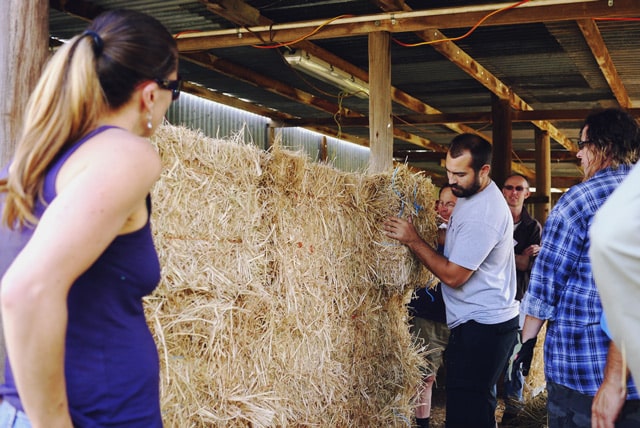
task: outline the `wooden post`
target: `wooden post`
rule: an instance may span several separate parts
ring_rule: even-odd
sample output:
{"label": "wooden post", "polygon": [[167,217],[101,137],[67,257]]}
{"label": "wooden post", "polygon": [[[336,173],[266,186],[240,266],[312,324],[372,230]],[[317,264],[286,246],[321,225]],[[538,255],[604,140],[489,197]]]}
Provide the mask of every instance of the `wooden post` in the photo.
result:
{"label": "wooden post", "polygon": [[318,160],[323,163],[327,162],[328,156],[328,152],[327,137],[323,135],[320,140],[318,150],[319,148],[319,153]]}
{"label": "wooden post", "polygon": [[549,132],[535,128],[535,148],[536,170],[536,196],[543,196],[547,198],[547,202],[540,202],[535,204],[534,209],[534,216],[540,223],[544,224],[550,211],[551,203],[551,170],[550,137]]}
{"label": "wooden post", "polygon": [[49,2],[45,0],[3,0],[3,11],[0,15],[0,78],[0,111],[2,119],[0,123],[0,165],[4,166],[12,157],[21,128],[21,120],[27,100],[41,73],[43,65],[48,55],[49,20]]}
{"label": "wooden post", "polygon": [[494,95],[492,98],[492,127],[493,149],[492,170],[491,177],[500,188],[506,179],[511,174],[512,152],[512,128],[511,109],[508,100],[500,99]]}
{"label": "wooden post", "polygon": [[[49,2],[45,0],[3,0],[3,9],[0,15],[0,81],[0,111],[1,115],[0,126],[0,168],[4,167],[10,160],[14,152],[21,127],[23,112],[29,96],[39,77],[48,53],[49,21]],[[4,371],[5,347],[4,338],[0,329],[0,382],[4,382]]]}
{"label": "wooden post", "polygon": [[278,137],[277,133],[277,129],[280,125],[272,121],[267,124],[267,132],[265,146],[265,150],[269,150],[275,143]]}
{"label": "wooden post", "polygon": [[369,94],[370,147],[371,153],[369,163],[369,172],[374,173],[382,172],[392,167],[393,145],[393,132],[391,116],[391,75],[390,36],[389,32],[374,32],[369,34]]}

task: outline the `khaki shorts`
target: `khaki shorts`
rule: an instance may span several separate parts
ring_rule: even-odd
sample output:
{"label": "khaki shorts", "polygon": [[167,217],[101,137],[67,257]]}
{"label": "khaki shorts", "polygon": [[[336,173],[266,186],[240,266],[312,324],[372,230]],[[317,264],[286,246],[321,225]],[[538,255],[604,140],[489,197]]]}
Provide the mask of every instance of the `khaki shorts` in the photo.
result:
{"label": "khaki shorts", "polygon": [[425,376],[436,374],[443,361],[443,353],[448,343],[449,335],[449,329],[446,324],[418,317],[414,317],[412,321],[411,332],[418,342],[418,346],[426,346],[427,348],[425,356],[428,364],[422,369]]}

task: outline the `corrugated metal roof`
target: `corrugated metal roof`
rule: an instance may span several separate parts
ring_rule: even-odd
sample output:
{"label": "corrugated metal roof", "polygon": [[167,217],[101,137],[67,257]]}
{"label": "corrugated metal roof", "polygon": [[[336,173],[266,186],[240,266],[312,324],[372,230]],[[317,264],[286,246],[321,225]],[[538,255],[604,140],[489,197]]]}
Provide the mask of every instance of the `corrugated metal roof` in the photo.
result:
{"label": "corrugated metal roof", "polygon": [[[511,90],[513,94],[535,110],[588,109],[618,105],[613,90],[595,59],[576,20],[538,18],[533,1],[530,8],[531,22],[481,26],[468,36],[455,42],[455,46]],[[330,125],[335,112],[303,103],[274,88],[272,84],[285,85],[323,100],[332,105],[345,107],[368,117],[368,100],[355,97],[338,98],[339,89],[309,77],[302,78],[282,61],[281,55],[287,48],[259,49],[249,46],[208,49],[209,53],[247,71],[227,76],[213,66],[207,68],[183,59],[179,67],[184,78],[216,91],[250,102],[261,108],[311,121],[322,120],[322,125],[342,134],[367,139],[370,130],[363,126]],[[425,105],[444,113],[478,113],[491,111],[493,93],[486,85],[473,77],[467,69],[453,62],[432,46],[404,47],[399,43],[416,43],[424,40],[412,31],[391,34],[392,86],[425,104],[393,102],[393,114],[399,116],[414,114]],[[82,30],[87,22],[55,8],[83,6],[85,11],[112,9],[122,7],[140,10],[156,17],[174,34],[195,31],[212,31],[243,27],[208,8],[205,0],[69,0],[64,3],[51,0],[50,27],[52,36],[65,39]],[[308,20],[326,20],[342,15],[365,17],[381,13],[386,6],[403,2],[359,0],[250,0],[233,4],[251,7],[262,22],[293,23]],[[623,86],[634,104],[640,101],[640,20],[610,21],[596,19],[595,22]],[[442,22],[441,32],[448,37],[463,35],[471,24],[458,24],[476,7],[484,7],[487,13],[501,5],[512,5],[512,1],[440,0],[406,0],[405,10],[446,9],[450,17]],[[366,72],[369,66],[368,36],[354,33],[346,37],[312,40],[313,44]],[[417,124],[396,125],[410,135],[446,145],[456,133],[443,125]],[[513,151],[533,150],[535,126],[528,122],[513,122]],[[570,140],[576,141],[581,121],[577,118],[572,121],[551,121],[558,132]],[[557,0],[555,4],[574,2],[565,6],[568,15],[604,4],[604,0]],[[612,9],[625,7],[627,18],[640,18],[640,1],[616,0]],[[580,177],[574,164],[565,161],[552,164],[554,176]],[[406,139],[396,137],[393,150],[425,149]],[[465,123],[491,137],[490,121],[483,123]],[[414,166],[430,168],[435,173],[441,172],[436,163],[415,161]],[[553,141],[552,150],[566,150],[559,142]],[[217,2],[223,8],[226,2],[221,0]],[[266,88],[257,81],[268,83]],[[524,161],[529,168],[534,164]]]}

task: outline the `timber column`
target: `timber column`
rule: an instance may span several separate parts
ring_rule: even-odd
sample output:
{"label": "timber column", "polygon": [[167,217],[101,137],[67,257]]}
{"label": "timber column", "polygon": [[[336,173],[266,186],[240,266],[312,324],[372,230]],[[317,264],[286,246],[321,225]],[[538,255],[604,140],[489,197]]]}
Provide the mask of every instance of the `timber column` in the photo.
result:
{"label": "timber column", "polygon": [[391,73],[390,36],[389,32],[374,32],[369,34],[368,40],[369,46],[369,114],[370,136],[370,149],[369,172],[374,173],[384,172],[393,166],[393,124],[391,118]]}
{"label": "timber column", "polygon": [[[4,5],[0,14],[0,82],[0,111],[1,115],[0,126],[0,169],[4,166],[12,157],[21,128],[21,119],[29,96],[41,73],[42,67],[48,55],[49,21],[49,2],[45,0],[2,0]],[[0,329],[0,381],[4,382],[4,362],[5,352],[4,339]],[[0,275],[4,274],[3,270]]]}

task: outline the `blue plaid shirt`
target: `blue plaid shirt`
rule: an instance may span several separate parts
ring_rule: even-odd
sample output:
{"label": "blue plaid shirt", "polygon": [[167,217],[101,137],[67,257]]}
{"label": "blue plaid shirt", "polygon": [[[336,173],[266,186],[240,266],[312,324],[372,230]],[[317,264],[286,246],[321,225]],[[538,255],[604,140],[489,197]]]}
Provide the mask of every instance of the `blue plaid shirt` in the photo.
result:
{"label": "blue plaid shirt", "polygon": [[[539,319],[548,320],[544,352],[545,373],[547,380],[588,395],[595,395],[604,378],[604,371],[610,340],[599,325],[603,310],[593,277],[590,260],[588,255],[590,243],[588,233],[595,213],[631,170],[631,166],[621,165],[617,169],[605,168],[586,181],[570,188],[558,201],[551,212],[543,228],[542,245],[532,270],[529,287],[522,302],[522,310],[527,314]],[[640,398],[631,380],[628,386],[628,399]]]}

